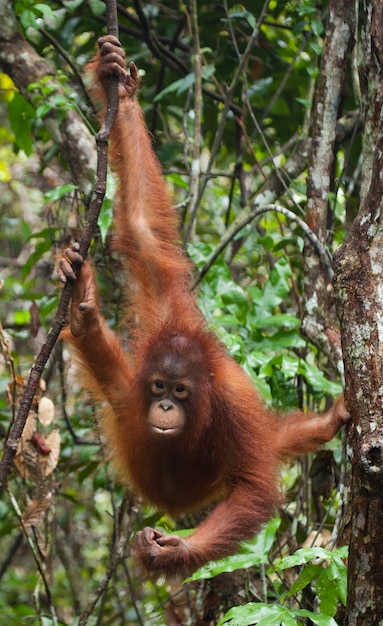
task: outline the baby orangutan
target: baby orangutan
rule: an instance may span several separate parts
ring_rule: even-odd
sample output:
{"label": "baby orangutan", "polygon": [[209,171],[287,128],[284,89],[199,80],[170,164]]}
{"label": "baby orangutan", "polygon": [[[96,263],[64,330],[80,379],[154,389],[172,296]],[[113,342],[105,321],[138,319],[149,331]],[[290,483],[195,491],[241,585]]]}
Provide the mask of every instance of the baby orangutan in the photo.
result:
{"label": "baby orangutan", "polygon": [[[61,261],[60,277],[63,281],[74,280],[70,324],[63,334],[80,359],[86,385],[96,397],[109,403],[101,425],[121,476],[148,501],[174,517],[214,502],[215,508],[188,538],[166,535],[149,527],[136,534],[133,553],[148,576],[186,576],[209,560],[218,559],[236,551],[239,542],[252,536],[273,513],[281,498],[277,485],[278,466],[284,458],[314,450],[332,438],[349,418],[342,395],[323,416],[295,411],[282,417],[265,407],[251,380],[231,357],[209,329],[197,306],[191,287],[191,264],[178,244],[177,219],[167,192],[159,163],[153,151],[136,96],[138,77],[136,67],[132,62],[127,72],[123,52],[117,39],[108,35],[99,40],[99,53],[90,65],[94,83],[94,98],[105,105],[105,85],[112,74],[119,77],[119,108],[110,139],[110,158],[119,180],[115,213],[115,248],[120,254],[129,273],[128,297],[129,349],[123,352],[120,340],[108,327],[99,311],[98,292],[90,266],[84,262],[75,244]],[[72,264],[82,266],[76,281]]]}

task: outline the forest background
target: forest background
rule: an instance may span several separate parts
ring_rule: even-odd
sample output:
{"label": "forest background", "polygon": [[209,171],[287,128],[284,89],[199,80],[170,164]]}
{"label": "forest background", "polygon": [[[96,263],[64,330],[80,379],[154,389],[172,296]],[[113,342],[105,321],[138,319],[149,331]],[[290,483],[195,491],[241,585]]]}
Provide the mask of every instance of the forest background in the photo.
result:
{"label": "forest background", "polygon": [[[383,619],[383,549],[381,544],[383,443],[381,354],[383,350],[381,225],[383,136],[382,129],[383,8],[378,0],[361,2],[300,0],[259,2],[131,2],[118,4],[120,38],[128,59],[134,59],[142,75],[140,98],[182,225],[182,241],[195,264],[200,306],[230,353],[243,365],[267,402],[284,411],[297,406],[324,410],[345,384],[347,404],[353,419],[349,432],[346,460],[346,432],[317,455],[285,468],[281,479],[287,499],[276,517],[234,557],[208,566],[182,586],[143,582],[129,557],[129,542],[134,531],[146,524],[176,529],[175,523],[142,503],[116,482],[94,424],[97,410],[79,386],[66,349],[58,342],[45,370],[0,506],[0,615],[6,624],[327,624],[376,624]],[[84,87],[82,70],[95,51],[97,38],[105,32],[105,4],[100,0],[46,2],[0,0],[0,183],[1,294],[0,431],[5,442],[31,366],[48,333],[60,296],[54,261],[64,247],[81,236],[95,178],[95,114]],[[107,195],[90,253],[101,287],[104,314],[113,328],[119,324],[124,276],[110,246],[114,181],[109,175]],[[189,517],[179,521],[179,528],[191,528],[197,521]]]}

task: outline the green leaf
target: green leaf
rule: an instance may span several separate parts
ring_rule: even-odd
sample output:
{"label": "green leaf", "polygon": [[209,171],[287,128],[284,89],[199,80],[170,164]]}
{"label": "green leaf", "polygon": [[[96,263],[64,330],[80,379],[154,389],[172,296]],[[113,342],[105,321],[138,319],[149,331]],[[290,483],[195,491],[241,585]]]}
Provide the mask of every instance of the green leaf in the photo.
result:
{"label": "green leaf", "polygon": [[108,234],[113,221],[113,201],[109,198],[105,197],[102,205],[98,220],[98,225],[100,230],[101,238],[102,242],[105,243],[106,238]]}
{"label": "green leaf", "polygon": [[69,9],[71,11],[73,11],[83,4],[84,0],[63,0],[63,5]]}
{"label": "green leaf", "polygon": [[302,623],[302,619],[307,618],[319,626],[338,626],[333,618],[321,613],[316,613],[303,609],[293,610],[280,605],[276,605],[261,603],[250,603],[246,605],[234,607],[227,612],[223,618],[218,622],[217,626],[222,626],[226,624],[233,626],[250,626],[254,625],[263,626],[297,626]]}
{"label": "green leaf", "polygon": [[21,310],[17,310],[19,311],[15,311],[14,320],[16,325],[20,325],[20,326],[24,325],[29,324],[30,320],[30,313],[29,311]]}
{"label": "green leaf", "polygon": [[288,592],[286,597],[292,597],[301,591],[314,581],[323,568],[320,565],[308,564],[303,569],[299,575],[290,588]]}
{"label": "green leaf", "polygon": [[327,567],[322,567],[317,579],[315,589],[320,601],[320,608],[323,613],[327,615],[334,616],[336,612],[339,598],[338,589],[338,570],[332,561]]}
{"label": "green leaf", "polygon": [[224,624],[231,624],[231,626],[249,626],[255,624],[262,626],[297,626],[297,622],[294,616],[294,612],[279,605],[270,605],[263,603],[250,603],[246,605],[234,607],[226,613],[222,620],[219,621],[217,626],[221,626]]}
{"label": "green leaf", "polygon": [[315,42],[310,42],[309,45],[309,47],[313,50],[316,55],[321,55],[323,50],[323,46],[320,45]]}
{"label": "green leaf", "polygon": [[44,194],[44,202],[55,202],[59,200],[72,191],[79,189],[76,185],[70,184],[66,184],[57,187],[49,191]]}
{"label": "green leaf", "polygon": [[50,103],[44,103],[46,104],[39,105],[36,110],[36,118],[38,119],[42,119],[51,112],[53,108]]}
{"label": "green leaf", "polygon": [[22,11],[20,15],[20,21],[24,29],[32,28],[36,28],[37,27],[36,20],[36,16],[35,14],[32,10],[29,9]]}
{"label": "green leaf", "polygon": [[[294,611],[294,613],[297,617],[310,619],[313,623],[319,626],[337,626],[336,622],[333,618],[328,616],[321,613],[315,613],[308,610],[299,609]],[[303,623],[300,619],[299,624]]]}
{"label": "green leaf", "polygon": [[313,559],[319,558],[324,560],[332,558],[332,552],[320,547],[313,547],[311,548],[302,548],[297,550],[291,555],[282,558],[278,560],[274,563],[274,570],[279,571],[289,568],[295,567],[306,563]]}
{"label": "green leaf", "polygon": [[338,557],[334,557],[328,566],[321,568],[321,572],[318,576],[316,584],[316,591],[320,601],[321,612],[327,615],[335,615],[339,601],[346,606],[347,586],[347,569],[343,561]]}
{"label": "green leaf", "polygon": [[324,26],[321,20],[312,20],[310,23],[312,29],[314,34],[317,36],[319,36],[323,35],[324,31]]}
{"label": "green leaf", "polygon": [[167,180],[172,182],[175,185],[183,189],[188,190],[189,190],[189,185],[187,181],[179,174],[175,173],[171,173],[173,174],[168,174],[166,177]]}
{"label": "green leaf", "polygon": [[255,288],[249,288],[249,293],[254,303],[258,319],[269,317],[273,313],[275,308],[281,303],[283,299],[290,291],[290,287],[291,269],[289,265],[288,260],[283,258],[275,264],[263,289]]}
{"label": "green leaf", "polygon": [[19,230],[22,237],[25,240],[29,239],[32,235],[31,225],[26,221],[24,220],[20,220],[19,225]]}
{"label": "green leaf", "polygon": [[217,561],[210,562],[195,572],[192,577],[188,578],[189,581],[195,580],[212,578],[224,572],[232,572],[238,569],[246,569],[256,565],[268,563],[268,555],[274,542],[276,533],[280,525],[280,518],[274,518],[263,527],[259,533],[251,540],[241,543],[240,552]]}
{"label": "green leaf", "polygon": [[164,95],[174,92],[179,95],[186,91],[194,84],[195,75],[193,71],[182,78],[172,83],[165,88],[159,93],[155,97],[152,101],[156,102],[160,101]]}
{"label": "green leaf", "polygon": [[54,17],[54,13],[51,8],[48,4],[38,3],[34,5],[34,9],[35,11],[40,13],[45,16],[47,16],[46,15]]}
{"label": "green leaf", "polygon": [[15,142],[18,147],[25,152],[28,157],[31,154],[32,150],[32,124],[35,114],[34,108],[29,103],[21,94],[17,92],[8,104],[9,121],[15,137]]}
{"label": "green leaf", "polygon": [[312,102],[310,100],[302,98],[296,98],[296,101],[302,104],[304,107],[309,108],[311,106]]}
{"label": "green leaf", "polygon": [[334,551],[330,551],[319,547],[300,549],[293,554],[276,561],[273,565],[274,571],[279,571],[308,563],[313,560],[318,559],[325,561],[325,565],[321,564],[311,563],[306,567],[303,570],[288,592],[287,597],[292,596],[302,590],[316,579],[316,592],[320,600],[320,604],[322,616],[317,621],[310,616],[314,623],[323,624],[331,624],[336,622],[326,621],[326,616],[333,616],[336,612],[339,599],[345,606],[346,600],[347,570],[343,560],[347,555],[347,545]]}
{"label": "green leaf", "polygon": [[268,337],[264,337],[262,341],[262,348],[266,351],[274,352],[280,353],[282,348],[304,348],[306,345],[306,341],[300,336],[298,332],[293,330],[291,331],[284,330],[276,333],[273,335]]}
{"label": "green leaf", "polygon": [[231,19],[245,19],[254,30],[256,26],[256,22],[254,14],[248,11],[241,5],[236,5],[231,9],[229,11],[229,15]]}
{"label": "green leaf", "polygon": [[35,264],[40,260],[44,253],[50,251],[52,245],[52,241],[50,239],[46,239],[37,243],[35,250],[30,256],[26,263],[24,265],[21,271],[21,275],[24,280],[31,271]]}
{"label": "green leaf", "polygon": [[100,0],[89,0],[89,5],[93,14],[96,16],[99,16],[104,14],[106,9],[105,4],[105,3]]}
{"label": "green leaf", "polygon": [[281,327],[291,329],[299,329],[301,323],[299,319],[293,315],[289,314],[277,313],[273,315],[256,321],[255,328],[276,328]]}
{"label": "green leaf", "polygon": [[99,460],[90,460],[88,463],[84,464],[81,470],[77,472],[77,477],[80,484],[84,482],[85,479],[96,472],[99,468],[100,464]]}
{"label": "green leaf", "polygon": [[206,81],[215,73],[215,66],[211,64],[207,64],[209,65],[204,65],[201,70],[202,79]]}
{"label": "green leaf", "polygon": [[[345,607],[346,606],[347,598],[347,578],[348,574],[346,565],[342,559],[347,559],[347,550],[348,546],[344,546],[346,549],[346,553],[342,556],[334,556],[333,562],[336,566],[338,570],[338,575],[337,584],[339,599]],[[337,553],[341,552],[338,549]]]}
{"label": "green leaf", "polygon": [[316,13],[317,10],[313,3],[304,2],[300,2],[297,8],[298,15],[303,16],[309,16],[315,13]]}
{"label": "green leaf", "polygon": [[306,361],[302,360],[300,362],[300,371],[310,385],[315,389],[320,390],[329,395],[335,396],[340,394],[342,390],[342,385],[338,382],[334,381],[330,381],[321,370],[316,367],[309,364]]}

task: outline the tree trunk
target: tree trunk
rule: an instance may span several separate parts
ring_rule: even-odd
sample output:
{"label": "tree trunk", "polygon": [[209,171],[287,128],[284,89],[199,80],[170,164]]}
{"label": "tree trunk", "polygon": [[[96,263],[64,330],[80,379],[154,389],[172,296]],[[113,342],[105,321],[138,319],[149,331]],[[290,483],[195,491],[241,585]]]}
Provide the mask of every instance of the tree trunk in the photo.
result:
{"label": "tree trunk", "polygon": [[[355,4],[347,0],[329,0],[329,14],[313,113],[312,132],[312,142],[309,159],[309,168],[307,180],[307,198],[306,219],[307,223],[324,247],[329,243],[329,208],[329,194],[333,189],[334,149],[339,108],[341,104],[347,65],[350,53],[354,45],[355,25]],[[302,330],[306,337],[323,351],[341,372],[343,368],[340,337],[334,320],[335,312],[332,305],[331,274],[325,267],[311,244],[306,244],[304,252],[304,271],[305,281],[304,296],[305,308],[302,323]]]}
{"label": "tree trunk", "polygon": [[349,626],[375,626],[383,622],[383,545],[381,528],[383,516],[383,376],[382,367],[383,343],[383,135],[382,113],[383,93],[382,73],[383,69],[383,5],[381,0],[365,0],[361,15],[360,82],[364,121],[363,155],[364,163],[360,212],[352,226],[346,242],[337,253],[335,261],[335,291],[341,328],[346,387],[346,401],[353,418],[349,433],[349,453],[351,465],[350,504],[350,515],[347,523],[350,540],[347,610],[345,624]]}

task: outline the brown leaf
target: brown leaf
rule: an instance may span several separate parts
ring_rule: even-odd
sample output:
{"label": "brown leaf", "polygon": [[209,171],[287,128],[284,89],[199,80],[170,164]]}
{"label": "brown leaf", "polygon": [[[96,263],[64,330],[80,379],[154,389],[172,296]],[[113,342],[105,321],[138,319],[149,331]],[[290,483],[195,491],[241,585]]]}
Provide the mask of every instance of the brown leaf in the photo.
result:
{"label": "brown leaf", "polygon": [[44,436],[36,431],[35,434],[34,432],[30,441],[33,446],[36,450],[37,452],[43,456],[47,456],[50,454],[51,450],[47,445]]}
{"label": "brown leaf", "polygon": [[18,470],[23,477],[37,484],[38,484],[53,472],[57,465],[59,460],[61,439],[59,431],[55,430],[45,437],[36,431],[36,417],[32,412],[28,418],[19,446],[14,462]]}
{"label": "brown leaf", "polygon": [[59,460],[61,440],[59,430],[55,429],[45,438],[45,443],[50,449],[50,455],[42,457],[42,455],[39,460],[42,474],[45,479],[48,476],[53,472],[57,465]]}
{"label": "brown leaf", "polygon": [[30,333],[32,337],[36,337],[41,324],[40,325],[39,308],[34,300],[29,309],[30,315],[31,313],[30,329]]}
{"label": "brown leaf", "polygon": [[38,404],[38,418],[41,424],[45,426],[49,425],[53,421],[54,417],[54,412],[55,408],[52,400],[46,397],[42,397]]}
{"label": "brown leaf", "polygon": [[40,499],[34,500],[27,506],[23,513],[22,518],[25,526],[36,526],[43,521],[46,510],[48,509],[51,503],[52,498],[52,494],[48,493],[46,496]]}

